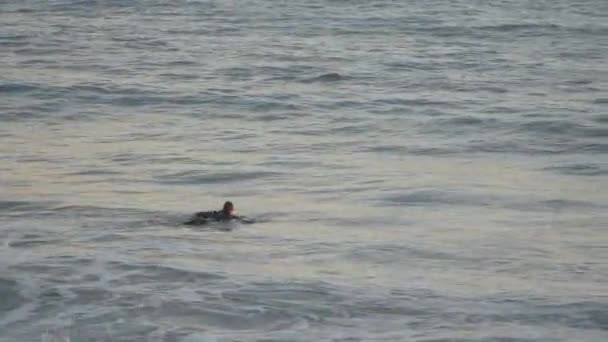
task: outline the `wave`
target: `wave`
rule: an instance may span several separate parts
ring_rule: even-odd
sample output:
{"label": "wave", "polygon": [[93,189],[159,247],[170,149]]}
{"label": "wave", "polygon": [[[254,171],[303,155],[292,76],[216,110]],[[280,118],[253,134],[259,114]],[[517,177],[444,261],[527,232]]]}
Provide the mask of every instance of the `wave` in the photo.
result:
{"label": "wave", "polygon": [[208,184],[220,184],[236,182],[247,181],[264,178],[274,178],[282,175],[277,172],[261,171],[239,172],[206,173],[198,171],[187,171],[177,173],[164,175],[156,177],[157,181],[164,184],[173,184],[177,185],[181,184],[185,185]]}
{"label": "wave", "polygon": [[310,78],[304,79],[303,79],[299,82],[306,83],[313,83],[318,82],[322,83],[331,82],[335,82],[342,81],[347,79],[347,77],[342,75],[338,73],[327,73],[322,75]]}
{"label": "wave", "polygon": [[490,33],[509,34],[511,35],[516,34],[520,36],[543,36],[549,34],[563,33],[564,32],[589,35],[604,35],[608,33],[608,28],[601,26],[569,26],[546,23],[505,23],[494,25],[481,25],[464,27],[462,26],[438,26],[430,28],[426,31],[442,37],[461,36],[466,36],[470,35],[475,36],[484,35]]}
{"label": "wave", "polygon": [[18,201],[10,200],[8,201],[4,200],[0,200],[0,212],[6,212],[4,211],[13,212],[25,212],[45,210],[51,208],[56,204],[56,202],[32,201]]}
{"label": "wave", "polygon": [[605,168],[597,164],[590,163],[586,164],[575,164],[555,166],[545,167],[543,170],[556,172],[567,175],[590,176],[595,176],[604,175],[608,174],[608,169]]}
{"label": "wave", "polygon": [[22,82],[0,82],[0,93],[6,94],[25,93],[33,91],[38,89],[41,87],[36,85]]}

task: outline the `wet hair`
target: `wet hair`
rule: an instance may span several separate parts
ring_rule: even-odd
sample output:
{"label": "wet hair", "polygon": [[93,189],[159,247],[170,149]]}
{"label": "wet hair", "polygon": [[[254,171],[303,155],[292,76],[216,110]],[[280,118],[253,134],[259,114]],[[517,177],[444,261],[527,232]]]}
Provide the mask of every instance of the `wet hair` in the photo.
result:
{"label": "wet hair", "polygon": [[223,210],[226,211],[229,209],[229,208],[233,210],[234,208],[234,206],[232,202],[231,201],[227,201],[224,203]]}

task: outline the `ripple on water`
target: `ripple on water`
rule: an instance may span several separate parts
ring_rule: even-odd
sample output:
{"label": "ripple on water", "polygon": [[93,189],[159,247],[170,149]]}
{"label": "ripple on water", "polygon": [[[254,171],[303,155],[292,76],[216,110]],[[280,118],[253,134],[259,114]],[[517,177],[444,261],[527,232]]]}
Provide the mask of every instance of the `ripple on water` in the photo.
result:
{"label": "ripple on water", "polygon": [[0,201],[0,213],[7,212],[13,214],[17,214],[27,212],[32,212],[44,210],[51,208],[56,203],[52,202],[32,201]]}
{"label": "ripple on water", "polygon": [[222,184],[230,182],[237,182],[268,178],[274,178],[282,175],[277,172],[262,171],[240,172],[205,173],[198,171],[187,171],[185,172],[175,173],[156,177],[157,181],[164,184],[172,184],[177,185],[181,184],[185,185],[208,184]]}
{"label": "ripple on water", "polygon": [[543,170],[555,172],[568,175],[587,176],[595,176],[604,175],[608,174],[608,169],[598,164],[590,163],[586,163],[584,164],[573,164],[554,166],[547,167],[543,168]]}

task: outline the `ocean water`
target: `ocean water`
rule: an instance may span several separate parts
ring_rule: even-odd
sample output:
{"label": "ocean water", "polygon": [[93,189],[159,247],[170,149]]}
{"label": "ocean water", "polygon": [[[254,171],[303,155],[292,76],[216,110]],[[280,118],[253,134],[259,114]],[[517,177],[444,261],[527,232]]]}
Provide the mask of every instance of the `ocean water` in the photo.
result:
{"label": "ocean water", "polygon": [[[608,3],[604,0],[401,1],[125,0],[4,0],[0,2],[0,341],[182,341],[504,341],[608,341]],[[218,209],[226,199],[234,202],[239,213],[258,220],[254,225],[224,224],[196,227],[180,225],[195,211]]]}

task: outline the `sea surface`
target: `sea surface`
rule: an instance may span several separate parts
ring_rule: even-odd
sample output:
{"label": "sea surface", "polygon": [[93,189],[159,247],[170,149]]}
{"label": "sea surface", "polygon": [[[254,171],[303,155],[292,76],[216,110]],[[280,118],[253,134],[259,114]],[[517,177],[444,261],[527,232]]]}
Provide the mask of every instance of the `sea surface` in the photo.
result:
{"label": "sea surface", "polygon": [[[608,2],[604,0],[453,0],[449,1],[221,0],[0,0],[0,342],[175,341],[382,341],[457,342],[608,341]],[[240,214],[256,220],[256,224],[181,225],[194,211],[219,209],[225,200],[232,200]]]}

